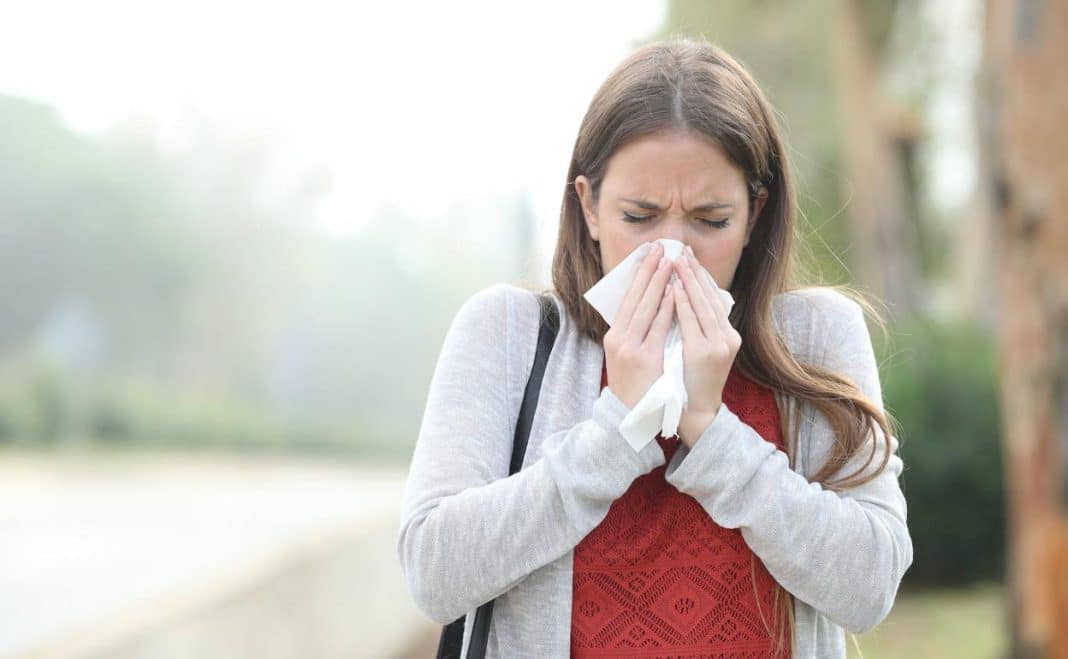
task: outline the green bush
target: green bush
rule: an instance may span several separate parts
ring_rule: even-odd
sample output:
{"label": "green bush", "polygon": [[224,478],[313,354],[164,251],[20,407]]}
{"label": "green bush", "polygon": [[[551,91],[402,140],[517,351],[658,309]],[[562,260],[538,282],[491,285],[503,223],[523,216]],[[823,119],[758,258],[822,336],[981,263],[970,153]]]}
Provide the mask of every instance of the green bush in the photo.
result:
{"label": "green bush", "polygon": [[265,406],[253,404],[220,387],[179,388],[142,377],[112,373],[79,373],[64,369],[46,359],[29,354],[0,361],[0,443],[40,447],[61,447],[71,443],[143,447],[221,450],[243,452],[276,451],[294,453],[313,452],[357,456],[378,454],[380,448],[369,439],[367,430],[351,420],[303,420],[288,418]]}
{"label": "green bush", "polygon": [[47,360],[11,359],[0,362],[0,442],[7,444],[30,443],[41,445],[55,443],[64,437],[71,427],[74,420],[74,402],[68,379],[54,364]]}
{"label": "green bush", "polygon": [[28,382],[33,416],[36,421],[33,433],[36,438],[48,442],[54,442],[60,439],[71,423],[72,403],[68,390],[65,386],[61,375],[54,367],[38,371],[33,379]]}
{"label": "green bush", "polygon": [[14,441],[18,433],[19,424],[17,411],[12,403],[5,400],[0,400],[0,443],[10,443]]}
{"label": "green bush", "polygon": [[89,435],[98,439],[111,442],[123,442],[133,439],[133,413],[119,401],[105,399],[96,401],[91,407],[87,421]]}
{"label": "green bush", "polygon": [[905,580],[930,585],[956,585],[1004,577],[1005,504],[994,340],[971,326],[918,321],[897,328],[890,346],[875,346],[880,359],[885,405],[899,423],[900,454],[905,466],[900,482],[908,504],[908,522],[914,546],[914,561]]}

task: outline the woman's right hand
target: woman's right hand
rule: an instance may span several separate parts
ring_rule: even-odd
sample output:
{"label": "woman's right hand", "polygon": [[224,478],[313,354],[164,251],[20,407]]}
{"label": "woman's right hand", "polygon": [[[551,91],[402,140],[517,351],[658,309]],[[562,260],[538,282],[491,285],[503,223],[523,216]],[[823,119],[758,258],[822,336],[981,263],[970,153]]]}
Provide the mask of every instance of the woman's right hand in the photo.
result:
{"label": "woman's right hand", "polygon": [[655,241],[653,247],[643,261],[603,341],[607,373],[608,387],[628,408],[633,408],[663,372],[663,356],[666,340],[674,314],[674,300],[671,287],[666,286],[673,271],[671,261],[663,257],[663,245]]}

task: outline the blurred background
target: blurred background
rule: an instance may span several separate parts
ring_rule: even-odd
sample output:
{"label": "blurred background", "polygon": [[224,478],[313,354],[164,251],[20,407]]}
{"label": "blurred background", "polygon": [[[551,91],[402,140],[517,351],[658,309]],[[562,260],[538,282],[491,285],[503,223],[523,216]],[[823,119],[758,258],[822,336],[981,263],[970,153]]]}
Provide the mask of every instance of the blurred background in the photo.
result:
{"label": "blurred background", "polygon": [[780,113],[798,178],[804,257],[826,283],[849,283],[886,303],[887,333],[873,329],[887,408],[898,419],[915,559],[887,621],[849,645],[855,657],[1015,657],[1068,656],[1068,535],[1063,524],[1068,433],[1068,316],[1065,223],[1068,13],[1064,0],[815,0],[492,3],[487,1],[370,3],[59,2],[41,1],[8,7],[0,27],[0,471],[0,657],[430,657],[441,630],[411,604],[395,554],[400,497],[436,357],[451,319],[466,297],[495,282],[546,286],[570,151],[586,106],[603,78],[631,49],[671,34],[704,37],[725,47],[750,69]]}

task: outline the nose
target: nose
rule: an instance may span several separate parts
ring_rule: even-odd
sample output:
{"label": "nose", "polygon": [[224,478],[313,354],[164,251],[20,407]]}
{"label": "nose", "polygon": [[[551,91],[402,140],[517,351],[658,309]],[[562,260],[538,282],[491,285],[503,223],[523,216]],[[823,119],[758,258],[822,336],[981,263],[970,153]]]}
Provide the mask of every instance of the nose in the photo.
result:
{"label": "nose", "polygon": [[686,233],[685,228],[678,223],[673,223],[666,227],[665,227],[663,232],[657,237],[663,239],[671,239],[686,244]]}

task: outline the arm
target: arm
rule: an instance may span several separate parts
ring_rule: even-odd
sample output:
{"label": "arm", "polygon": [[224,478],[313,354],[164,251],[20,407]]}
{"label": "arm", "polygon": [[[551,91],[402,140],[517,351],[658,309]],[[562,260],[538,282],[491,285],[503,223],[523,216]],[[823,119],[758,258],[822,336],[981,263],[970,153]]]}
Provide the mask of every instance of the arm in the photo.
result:
{"label": "arm", "polygon": [[397,550],[409,590],[420,609],[436,622],[447,623],[503,593],[537,569],[568,553],[605,517],[612,502],[621,496],[635,478],[666,462],[656,441],[636,454],[617,429],[629,408],[606,388],[592,406],[592,417],[546,438],[540,458],[512,476],[508,474],[519,403],[510,404],[507,374],[513,368],[529,374],[530,364],[510,363],[508,318],[512,298],[504,286],[494,286],[477,293],[462,306],[448,332],[436,366],[406,485]]}
{"label": "arm", "polygon": [[[897,452],[898,438],[890,437],[892,453],[885,469],[872,481],[841,493],[826,490],[791,469],[786,456],[724,405],[684,458],[668,466],[666,478],[680,490],[694,497],[717,523],[726,528],[740,528],[744,539],[782,586],[844,628],[857,634],[870,630],[886,617],[894,602],[901,579],[912,561],[913,549],[906,523],[906,502],[897,480],[904,466]],[[860,306],[838,294],[832,307],[839,310],[838,330],[829,332],[828,353],[823,366],[852,379],[870,399],[882,407],[881,387],[872,345]],[[807,429],[815,458],[826,458],[836,439],[824,415],[813,412],[801,417],[802,443]],[[886,439],[878,427],[872,435],[876,453],[865,474],[880,466]],[[870,456],[870,443],[856,454],[837,475],[851,474]]]}

